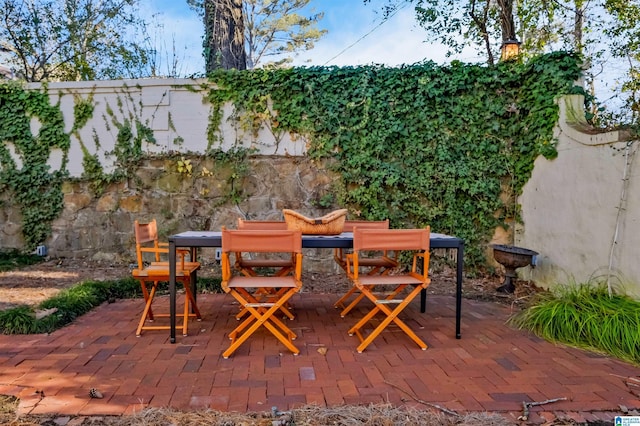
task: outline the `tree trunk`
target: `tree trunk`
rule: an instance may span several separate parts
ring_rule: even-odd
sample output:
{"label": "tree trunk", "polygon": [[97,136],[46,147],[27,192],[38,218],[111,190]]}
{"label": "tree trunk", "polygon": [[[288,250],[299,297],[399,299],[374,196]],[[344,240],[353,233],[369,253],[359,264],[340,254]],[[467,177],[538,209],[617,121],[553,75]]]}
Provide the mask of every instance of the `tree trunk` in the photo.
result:
{"label": "tree trunk", "polygon": [[513,0],[498,0],[498,3],[500,11],[500,23],[502,35],[502,39],[503,43],[509,40],[516,40],[515,26],[514,22],[513,11]]}
{"label": "tree trunk", "polygon": [[574,29],[573,33],[574,37],[574,47],[576,51],[582,53],[583,49],[582,39],[583,39],[584,14],[584,10],[577,3],[574,11],[575,15],[574,20]]}
{"label": "tree trunk", "polygon": [[219,69],[235,69],[242,70],[246,69],[246,57],[244,47],[244,27],[242,9],[242,0],[204,0],[205,16],[205,37],[204,44],[206,73]]}

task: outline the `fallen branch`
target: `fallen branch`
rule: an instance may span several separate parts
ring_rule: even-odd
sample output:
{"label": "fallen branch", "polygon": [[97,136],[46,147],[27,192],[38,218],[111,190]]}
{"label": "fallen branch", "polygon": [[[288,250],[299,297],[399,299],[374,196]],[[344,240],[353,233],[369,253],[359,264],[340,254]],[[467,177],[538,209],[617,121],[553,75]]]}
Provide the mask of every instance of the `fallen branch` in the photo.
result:
{"label": "fallen branch", "polygon": [[529,408],[533,406],[537,406],[556,402],[560,401],[567,400],[566,396],[561,398],[556,398],[538,402],[524,402],[523,400],[523,407],[524,407],[522,416],[518,417],[518,420],[528,421],[529,412]]}
{"label": "fallen branch", "polygon": [[423,400],[417,398],[413,395],[405,390],[394,384],[385,380],[385,383],[399,390],[408,395],[415,401],[420,403],[437,409],[448,414],[455,416],[460,416],[459,414],[454,411],[448,409],[444,407],[439,406],[439,405],[427,402]]}

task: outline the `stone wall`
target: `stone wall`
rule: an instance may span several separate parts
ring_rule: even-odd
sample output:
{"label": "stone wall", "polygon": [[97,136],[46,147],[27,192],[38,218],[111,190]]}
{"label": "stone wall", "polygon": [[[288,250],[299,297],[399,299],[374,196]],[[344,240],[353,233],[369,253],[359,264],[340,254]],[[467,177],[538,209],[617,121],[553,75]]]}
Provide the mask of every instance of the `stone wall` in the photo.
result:
{"label": "stone wall", "polygon": [[[236,204],[227,199],[230,190],[229,169],[217,167],[214,160],[191,156],[194,172],[191,176],[177,172],[175,161],[167,159],[149,159],[137,170],[135,178],[110,186],[97,197],[88,183],[69,182],[64,185],[64,211],[53,224],[53,236],[45,243],[51,257],[85,258],[118,263],[135,261],[135,239],[133,233],[133,220],[146,221],[153,218],[157,219],[160,233],[163,237],[186,230],[220,230],[222,226],[235,229],[238,217],[260,220],[283,220],[282,209],[291,208],[311,216],[323,215],[329,211],[318,207],[318,201],[330,191],[333,177],[323,166],[300,157],[258,156],[249,159],[249,170],[245,179],[233,184],[242,186],[244,193],[240,202]],[[20,231],[21,215],[16,207],[6,206],[1,211],[2,247],[18,247],[22,245]],[[305,267],[314,270],[335,270],[334,262],[328,262],[333,255],[326,250],[307,249],[305,253]],[[215,255],[214,249],[204,249],[202,255],[205,260],[212,261]],[[204,168],[211,171],[212,176],[202,176],[199,172]]]}

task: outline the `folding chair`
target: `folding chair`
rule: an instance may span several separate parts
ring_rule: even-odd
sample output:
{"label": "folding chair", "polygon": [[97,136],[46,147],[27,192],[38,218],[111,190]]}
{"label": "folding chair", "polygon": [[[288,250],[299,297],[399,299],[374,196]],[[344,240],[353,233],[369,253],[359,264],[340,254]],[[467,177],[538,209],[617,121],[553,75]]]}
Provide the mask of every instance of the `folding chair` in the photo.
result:
{"label": "folding chair", "polygon": [[[397,251],[391,257],[386,249],[373,255],[371,253],[366,257],[359,257],[359,267],[368,268],[367,274],[371,275],[378,274],[387,274],[394,268],[398,266]],[[355,227],[362,229],[389,229],[389,219],[381,221],[349,220],[345,221],[344,232],[352,232]],[[365,296],[359,293],[355,299],[345,306],[350,297],[356,293],[358,293],[358,289],[353,285],[351,289],[334,303],[334,308],[342,308],[341,317],[345,317]],[[347,252],[343,249],[337,247],[334,251],[334,259],[346,273],[347,272],[346,263]]]}
{"label": "folding chair", "polygon": [[[292,352],[296,355],[300,352],[291,342],[298,336],[274,314],[283,310],[291,297],[300,290],[302,269],[302,236],[300,231],[278,230],[230,230],[222,229],[222,256],[221,260],[222,274],[222,288],[226,293],[230,293],[249,314],[229,335],[232,344],[223,353],[223,357],[227,358],[258,329],[263,326],[267,329]],[[248,276],[244,274],[234,275],[230,255],[244,252],[256,252],[276,257],[282,255],[293,256],[295,267],[286,275],[277,276],[271,275],[257,275]],[[253,293],[257,289],[268,289],[268,298],[264,301]]]}
{"label": "folding chair", "polygon": [[[154,322],[156,318],[169,318],[169,313],[154,314],[152,304],[160,282],[168,282],[170,279],[169,264],[167,260],[163,260],[168,253],[168,243],[159,242],[156,219],[152,219],[149,223],[134,222],[134,230],[136,241],[136,252],[138,268],[132,271],[132,276],[140,282],[141,287],[145,302],[145,306],[136,331],[136,336],[140,336],[143,330],[158,330],[169,329],[170,325],[146,325],[147,321]],[[189,250],[179,250],[180,261],[176,263],[176,281],[182,283],[185,291],[185,299],[182,320],[183,336],[188,334],[188,318],[194,317],[201,321],[201,315],[198,309],[192,288],[196,278],[196,272],[200,267],[200,262],[184,261]],[[190,308],[194,312],[190,314]]]}
{"label": "folding chair", "polygon": [[[430,256],[429,252],[430,228],[420,229],[393,229],[389,230],[363,229],[355,227],[354,233],[353,253],[347,257],[347,267],[349,274],[358,290],[373,303],[373,308],[348,331],[349,335],[356,334],[361,342],[357,349],[360,354],[392,321],[424,350],[428,347],[398,316],[404,309],[422,290],[427,288],[430,283],[428,272]],[[402,251],[406,250],[415,251],[411,271],[402,274],[370,275],[359,273],[361,253],[370,250],[389,250]],[[373,330],[366,338],[361,331],[379,312],[386,316]],[[391,289],[386,295],[377,293],[379,288]],[[392,304],[396,308],[391,309]]]}
{"label": "folding chair", "polygon": [[[283,276],[288,274],[293,270],[295,262],[293,255],[287,258],[280,258],[268,257],[263,253],[243,253],[239,252],[235,254],[235,269],[247,276],[258,276],[257,270],[261,270],[261,275],[265,275],[265,271],[269,271],[274,270],[273,275],[278,276]],[[238,217],[238,230],[287,230],[287,225],[285,221],[255,220],[246,220]],[[274,292],[274,289],[265,288],[257,290],[254,294],[256,298],[265,297]],[[290,308],[289,304],[285,304],[281,312],[291,319],[295,318],[289,310]],[[242,309],[235,317],[240,320],[246,313],[246,309]]]}

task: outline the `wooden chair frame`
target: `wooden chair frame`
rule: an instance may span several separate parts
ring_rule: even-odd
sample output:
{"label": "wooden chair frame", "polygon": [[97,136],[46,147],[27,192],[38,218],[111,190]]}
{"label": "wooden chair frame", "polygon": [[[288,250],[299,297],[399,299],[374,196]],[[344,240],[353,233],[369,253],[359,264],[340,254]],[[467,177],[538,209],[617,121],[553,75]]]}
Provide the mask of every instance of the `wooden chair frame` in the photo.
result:
{"label": "wooden chair frame", "polygon": [[[258,329],[263,326],[268,330],[296,356],[299,352],[298,348],[291,342],[298,336],[282,321],[276,317],[276,313],[282,311],[291,297],[299,291],[302,285],[301,279],[302,271],[302,236],[300,231],[278,230],[230,230],[222,229],[222,256],[221,260],[222,274],[222,289],[234,297],[249,316],[230,333],[231,345],[222,354],[224,358],[228,358]],[[295,264],[289,274],[284,276],[234,275],[230,256],[249,251],[275,255],[287,252],[293,256]],[[252,293],[251,289],[267,289],[269,298],[264,300]]]}
{"label": "wooden chair frame", "polygon": [[[147,223],[140,223],[137,219],[134,223],[134,232],[136,240],[136,246],[137,268],[132,271],[132,276],[140,282],[142,292],[145,302],[145,306],[136,331],[136,336],[140,336],[143,330],[161,330],[170,329],[170,325],[146,325],[147,321],[154,322],[156,318],[169,318],[169,313],[153,313],[152,304],[160,282],[168,282],[170,277],[168,260],[162,260],[168,253],[168,243],[159,242],[156,219],[154,219]],[[182,320],[183,335],[188,335],[188,318],[193,317],[200,321],[201,315],[198,309],[193,291],[193,284],[196,278],[196,271],[201,268],[199,262],[185,261],[188,250],[181,250],[177,253],[181,260],[176,263],[176,281],[182,283],[185,291],[185,299]],[[145,259],[145,255],[151,258],[151,262]]]}
{"label": "wooden chair frame", "polygon": [[[430,228],[420,229],[395,229],[389,230],[367,229],[360,229],[356,227],[354,231],[354,252],[347,257],[347,267],[349,275],[360,292],[373,303],[372,309],[348,331],[349,335],[356,334],[361,342],[357,349],[360,354],[392,322],[405,332],[423,351],[428,347],[398,316],[418,294],[430,284],[428,273],[430,256],[429,252]],[[360,261],[360,255],[363,251],[384,249],[398,251],[415,251],[413,258],[411,270],[406,273],[395,275],[371,275],[359,273]],[[362,333],[362,328],[379,313],[385,314],[385,318],[365,337]],[[391,288],[390,292],[383,296],[378,296],[376,289],[381,288]],[[405,293],[404,297],[400,298],[401,293]],[[396,305],[392,310],[389,305]]]}
{"label": "wooden chair frame", "polygon": [[[380,274],[386,274],[398,266],[397,251],[390,255],[387,250],[382,250],[375,255],[359,258],[359,267],[368,268],[367,274],[371,275]],[[358,292],[357,287],[353,286],[333,304],[335,308],[341,308],[340,316],[345,317],[365,296]],[[345,221],[344,232],[353,232],[354,228],[367,229],[389,229],[389,219],[381,221],[351,220]],[[347,264],[347,259],[348,252],[340,247],[334,250],[334,259],[348,275]],[[354,299],[347,304],[348,300],[356,293],[358,293]]]}

